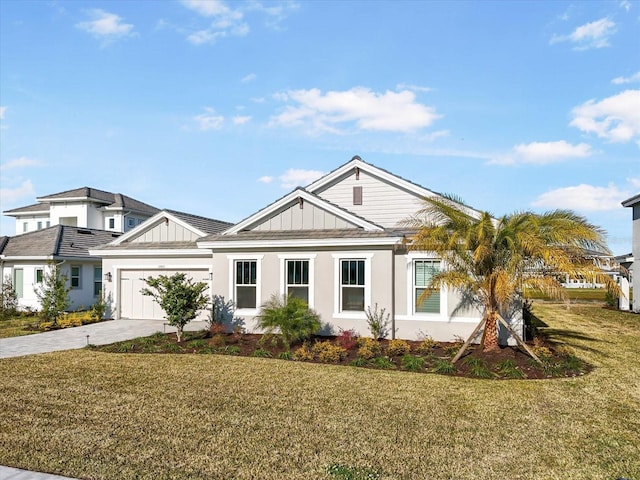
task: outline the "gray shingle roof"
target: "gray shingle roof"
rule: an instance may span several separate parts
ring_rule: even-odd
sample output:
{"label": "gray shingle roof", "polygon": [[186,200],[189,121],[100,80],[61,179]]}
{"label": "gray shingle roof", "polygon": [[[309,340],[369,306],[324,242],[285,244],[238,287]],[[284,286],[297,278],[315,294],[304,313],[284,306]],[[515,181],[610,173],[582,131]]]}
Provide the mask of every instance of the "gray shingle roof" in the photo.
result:
{"label": "gray shingle roof", "polygon": [[310,230],[263,231],[242,231],[232,235],[210,235],[199,240],[198,242],[212,242],[219,241],[224,242],[243,241],[262,240],[266,241],[285,240],[329,239],[336,238],[385,238],[400,237],[404,236],[405,232],[396,230],[372,231],[368,231],[361,229],[324,229]]}
{"label": "gray shingle roof", "polygon": [[640,203],[640,193],[623,201],[622,204],[625,207],[630,207],[638,203]]}
{"label": "gray shingle roof", "polygon": [[4,214],[19,213],[24,213],[45,212],[49,213],[49,206],[42,203],[34,204],[5,211]]}
{"label": "gray shingle roof", "polygon": [[196,241],[191,242],[185,241],[177,241],[175,242],[144,242],[124,243],[117,245],[112,245],[110,244],[97,246],[97,249],[102,250],[111,250],[115,251],[126,250],[162,250],[169,249],[167,250],[178,249],[187,249],[198,248]]}
{"label": "gray shingle roof", "polygon": [[165,211],[194,227],[208,234],[215,234],[224,231],[233,225],[232,223],[209,218],[172,210],[166,208]]}
{"label": "gray shingle roof", "polygon": [[27,256],[39,257],[43,256],[66,257],[88,257],[90,248],[107,243],[115,239],[120,234],[107,231],[68,226],[57,225],[44,229],[10,237],[0,251],[4,257]]}

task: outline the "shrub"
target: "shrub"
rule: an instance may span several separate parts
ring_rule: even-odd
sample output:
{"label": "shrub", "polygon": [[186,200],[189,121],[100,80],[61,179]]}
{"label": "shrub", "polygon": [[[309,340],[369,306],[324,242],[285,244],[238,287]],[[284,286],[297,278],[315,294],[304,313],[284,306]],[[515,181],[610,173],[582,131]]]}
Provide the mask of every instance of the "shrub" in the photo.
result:
{"label": "shrub", "polygon": [[489,369],[484,361],[481,359],[470,357],[465,359],[464,363],[470,367],[469,373],[473,376],[481,378],[492,378],[494,375]]}
{"label": "shrub", "polygon": [[0,319],[6,319],[15,315],[18,310],[18,301],[11,278],[8,274],[4,279],[0,291]]}
{"label": "shrub", "polygon": [[259,348],[255,350],[254,350],[251,355],[252,357],[271,358],[272,354],[268,351],[264,349],[260,348]]}
{"label": "shrub", "polygon": [[498,374],[504,377],[511,378],[524,378],[525,374],[519,369],[514,361],[510,359],[506,359],[496,364],[495,368]]}
{"label": "shrub", "polygon": [[340,335],[336,337],[336,342],[338,345],[346,350],[350,350],[354,349],[357,345],[358,341],[358,336],[354,329],[348,330],[341,330]]}
{"label": "shrub", "polygon": [[305,344],[294,351],[293,358],[298,361],[311,361],[314,359],[314,355],[310,348]]}
{"label": "shrub", "polygon": [[387,337],[389,333],[390,314],[385,314],[385,307],[378,311],[378,305],[376,302],[373,312],[369,306],[366,310],[367,323],[370,331],[374,339],[382,339]]}
{"label": "shrub", "polygon": [[210,313],[206,321],[209,325],[209,329],[213,334],[225,332],[225,324],[228,324],[232,322],[235,311],[235,304],[233,300],[226,301],[224,296],[214,295],[212,299]]}
{"label": "shrub", "polygon": [[324,363],[338,363],[347,356],[347,350],[340,346],[336,345],[329,341],[317,342],[312,348],[312,351],[318,360]]}
{"label": "shrub", "polygon": [[433,373],[446,374],[452,374],[456,372],[456,367],[449,361],[441,359],[437,359],[434,364],[433,369]]}
{"label": "shrub", "polygon": [[552,356],[551,350],[548,347],[544,346],[539,346],[533,345],[532,350],[536,356],[537,356],[544,362],[545,359],[550,359]]}
{"label": "shrub", "polygon": [[58,265],[50,261],[47,271],[44,273],[42,281],[34,291],[40,303],[42,317],[45,322],[51,322],[55,325],[60,317],[70,304],[68,294],[71,288],[66,286],[66,277],[59,274]]}
{"label": "shrub", "polygon": [[404,340],[399,339],[395,339],[390,341],[387,350],[387,354],[391,357],[400,357],[409,353],[410,351],[410,347],[408,343]]}
{"label": "shrub", "polygon": [[278,359],[285,360],[292,360],[293,358],[293,354],[289,351],[282,351],[284,352],[280,352],[277,356]]}
{"label": "shrub", "polygon": [[397,367],[396,366],[389,358],[385,357],[376,357],[371,361],[371,365],[375,367],[375,368],[384,369],[394,369]]}
{"label": "shrub", "polygon": [[210,341],[211,346],[215,348],[223,347],[226,343],[226,339],[224,335],[220,334],[215,334]]}
{"label": "shrub", "polygon": [[361,357],[355,359],[350,362],[349,363],[350,366],[359,367],[364,367],[368,365],[368,360]]}
{"label": "shrub", "polygon": [[279,330],[281,342],[286,350],[290,349],[292,343],[307,339],[317,332],[321,326],[320,317],[314,310],[310,309],[305,301],[295,296],[283,296],[273,295],[269,300],[262,305],[257,324],[258,328],[265,330],[268,334],[272,334]]}
{"label": "shrub", "polygon": [[432,337],[426,336],[420,343],[417,348],[417,353],[427,355],[431,353],[433,349],[434,349],[440,344],[431,338]]}
{"label": "shrub", "polygon": [[107,302],[104,297],[101,290],[96,301],[92,306],[90,310],[90,313],[94,320],[99,321],[103,319],[107,310],[108,306]]}
{"label": "shrub", "polygon": [[381,353],[381,347],[378,341],[371,338],[365,337],[358,340],[359,349],[358,350],[358,355],[363,358],[368,360],[373,358],[377,356]]}
{"label": "shrub", "polygon": [[422,371],[424,368],[425,362],[424,358],[417,356],[406,354],[402,356],[401,361],[402,368],[409,371],[416,371],[414,372]]}
{"label": "shrub", "polygon": [[228,345],[230,346],[225,346],[217,348],[216,352],[221,354],[228,355],[238,355],[241,351],[239,347],[234,345]]}

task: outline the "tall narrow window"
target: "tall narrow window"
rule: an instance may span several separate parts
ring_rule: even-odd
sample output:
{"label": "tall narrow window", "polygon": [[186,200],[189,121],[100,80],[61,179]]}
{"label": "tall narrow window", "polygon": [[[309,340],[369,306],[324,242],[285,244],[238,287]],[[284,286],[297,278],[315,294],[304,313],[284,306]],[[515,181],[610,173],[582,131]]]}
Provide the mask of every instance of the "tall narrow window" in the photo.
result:
{"label": "tall narrow window", "polygon": [[71,277],[70,275],[71,288],[78,289],[82,288],[81,287],[81,267],[79,266],[71,266]]}
{"label": "tall narrow window", "polygon": [[365,260],[341,260],[341,311],[364,311],[365,301]]}
{"label": "tall narrow window", "polygon": [[102,289],[102,268],[95,265],[94,270],[94,296],[98,297],[101,293]]}
{"label": "tall narrow window", "polygon": [[287,277],[286,290],[288,296],[294,296],[302,299],[309,304],[309,260],[286,260],[286,279]]}
{"label": "tall narrow window", "polygon": [[235,298],[237,309],[250,309],[257,308],[256,296],[257,272],[257,260],[235,260]]}
{"label": "tall narrow window", "polygon": [[440,313],[440,291],[432,288],[427,299],[424,295],[433,277],[440,269],[440,260],[414,260],[414,307],[416,313]]}
{"label": "tall narrow window", "polygon": [[43,229],[42,228],[42,221],[38,221],[37,224],[37,230]]}
{"label": "tall narrow window", "polygon": [[44,273],[42,268],[36,268],[35,271],[35,280],[37,284],[42,283],[43,281]]}
{"label": "tall narrow window", "polygon": [[47,220],[46,223],[46,228],[49,228],[50,226],[50,220]]}
{"label": "tall narrow window", "polygon": [[18,299],[23,298],[24,288],[24,279],[23,277],[24,273],[23,269],[13,269],[13,285],[16,296]]}
{"label": "tall narrow window", "polygon": [[26,232],[27,232],[28,228],[28,222],[23,222],[23,233]]}
{"label": "tall narrow window", "polygon": [[109,228],[110,229],[114,229],[115,227],[115,219],[113,218],[109,218],[109,224],[108,222]]}

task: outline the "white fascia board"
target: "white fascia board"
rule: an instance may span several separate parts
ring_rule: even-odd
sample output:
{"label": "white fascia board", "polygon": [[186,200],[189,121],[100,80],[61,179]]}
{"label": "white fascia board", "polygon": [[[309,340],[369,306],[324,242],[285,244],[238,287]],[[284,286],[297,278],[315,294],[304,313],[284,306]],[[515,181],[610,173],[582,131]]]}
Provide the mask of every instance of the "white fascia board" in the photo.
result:
{"label": "white fascia board", "polygon": [[37,215],[43,215],[41,214],[48,215],[50,212],[49,208],[45,210],[42,210],[26,212],[9,213],[3,212],[3,215],[14,217],[32,216]]}
{"label": "white fascia board", "polygon": [[325,210],[342,219],[348,222],[363,228],[368,231],[383,231],[382,227],[356,216],[321,199],[310,194],[304,190],[296,189],[281,199],[230,228],[221,234],[224,235],[235,234],[247,227],[258,222],[259,220],[267,217],[295,199],[301,198],[305,201]]}
{"label": "white fascia board", "polygon": [[112,245],[119,245],[128,240],[136,237],[159,224],[166,218],[176,223],[186,229],[201,237],[207,236],[207,234],[176,217],[170,213],[165,211],[160,211],[151,217],[146,219],[139,225],[119,237],[114,241],[109,244]]}
{"label": "white fascia board", "polygon": [[27,261],[32,261],[53,260],[55,257],[48,255],[50,256],[8,256],[2,255],[1,258],[4,261],[12,262]]}
{"label": "white fascia board", "polygon": [[402,241],[402,237],[388,237],[386,238],[373,238],[369,239],[357,238],[312,239],[270,240],[266,241],[262,240],[232,241],[198,242],[198,246],[203,249],[211,249],[215,251],[222,249],[235,249],[284,247],[288,248],[303,247],[327,247],[346,246],[351,247],[364,246],[382,246],[395,245]]}
{"label": "white fascia board", "polygon": [[196,256],[204,257],[209,255],[209,253],[204,251],[200,248],[196,249],[160,249],[145,249],[135,250],[131,249],[113,250],[89,250],[90,255],[104,258],[109,257],[151,257],[155,256],[162,257],[198,257]]}

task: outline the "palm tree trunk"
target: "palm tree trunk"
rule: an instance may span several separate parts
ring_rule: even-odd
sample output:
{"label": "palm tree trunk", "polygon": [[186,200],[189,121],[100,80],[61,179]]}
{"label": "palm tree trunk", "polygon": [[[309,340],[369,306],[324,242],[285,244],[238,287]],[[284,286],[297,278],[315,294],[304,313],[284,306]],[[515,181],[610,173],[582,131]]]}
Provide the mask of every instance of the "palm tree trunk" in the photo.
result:
{"label": "palm tree trunk", "polygon": [[497,350],[499,347],[498,337],[497,324],[498,315],[496,311],[491,310],[487,312],[487,319],[484,332],[482,343],[484,352],[487,352]]}

